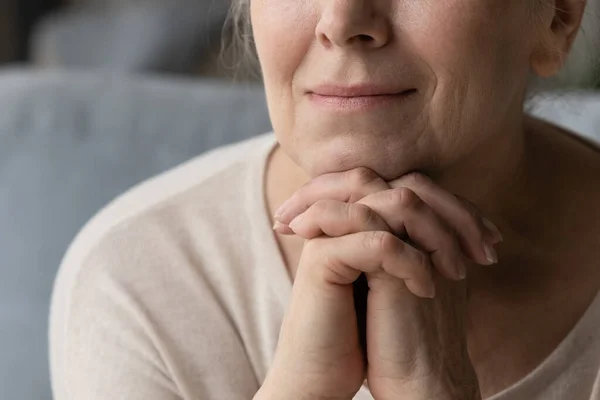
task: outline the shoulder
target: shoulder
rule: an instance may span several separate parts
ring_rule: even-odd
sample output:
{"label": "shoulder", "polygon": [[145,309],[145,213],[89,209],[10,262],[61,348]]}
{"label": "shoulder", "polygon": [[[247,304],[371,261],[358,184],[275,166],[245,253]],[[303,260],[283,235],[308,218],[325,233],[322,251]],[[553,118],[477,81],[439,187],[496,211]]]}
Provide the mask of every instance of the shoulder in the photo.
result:
{"label": "shoulder", "polygon": [[[255,138],[213,150],[137,185],[115,199],[98,212],[80,231],[70,246],[63,260],[63,264],[77,260],[82,261],[100,250],[118,239],[120,235],[133,233],[137,230],[149,228],[149,225],[163,228],[174,222],[175,213],[186,213],[188,207],[193,207],[199,212],[196,217],[202,216],[202,211],[219,206],[236,191],[240,191],[239,184],[249,178],[250,169],[260,162],[261,155],[265,156],[275,141],[270,133]],[[148,231],[145,236],[151,236],[152,231]],[[136,237],[130,236],[132,242]]]}
{"label": "shoulder", "polygon": [[174,270],[189,267],[189,263],[202,264],[201,257],[213,257],[217,249],[210,245],[221,237],[226,238],[224,219],[236,219],[236,214],[243,214],[248,206],[247,189],[249,182],[274,143],[273,135],[268,134],[209,152],[136,186],[114,200],[92,218],[81,230],[68,249],[60,267],[54,286],[51,314],[57,325],[65,324],[74,293],[87,293],[101,281],[108,287],[107,281],[132,293],[142,292],[149,287],[155,287],[158,280],[177,279]]}
{"label": "shoulder", "polygon": [[[253,176],[260,171],[261,159],[266,157],[275,140],[269,134],[259,137],[212,151],[138,185],[114,200],[90,220],[77,236],[65,255],[55,282],[50,311],[50,362],[53,390],[59,399],[69,390],[74,393],[86,393],[91,390],[103,394],[113,389],[106,382],[123,375],[128,379],[112,382],[124,393],[134,390],[148,398],[167,398],[164,385],[158,385],[155,377],[167,378],[173,366],[168,366],[169,361],[186,354],[186,365],[196,375],[201,371],[209,371],[205,363],[218,359],[221,348],[229,348],[234,356],[220,369],[205,373],[207,381],[224,368],[234,369],[233,362],[246,371],[250,371],[241,345],[221,300],[222,294],[215,290],[215,283],[226,279],[229,259],[220,255],[227,251],[212,245],[226,236],[227,218],[234,219],[247,207],[244,196]],[[252,374],[246,373],[241,381],[249,393],[253,387]]]}
{"label": "shoulder", "polygon": [[[180,333],[206,327],[206,331],[196,332],[199,337],[210,337],[230,347],[238,345],[230,327],[220,293],[214,289],[236,267],[235,258],[227,244],[231,230],[240,229],[233,226],[251,208],[250,185],[261,191],[256,177],[275,142],[271,133],[247,141],[214,150],[136,186],[110,203],[93,217],[79,233],[67,251],[54,284],[50,314],[50,357],[54,382],[61,379],[68,357],[88,350],[90,338],[100,334],[107,340],[131,334],[139,345],[156,336],[152,331],[158,327],[162,335],[175,342],[185,342]],[[211,321],[209,325],[198,322],[198,318]],[[212,354],[213,349],[205,348],[203,355]],[[159,357],[154,353],[139,357]],[[238,244],[236,252],[243,252]]]}

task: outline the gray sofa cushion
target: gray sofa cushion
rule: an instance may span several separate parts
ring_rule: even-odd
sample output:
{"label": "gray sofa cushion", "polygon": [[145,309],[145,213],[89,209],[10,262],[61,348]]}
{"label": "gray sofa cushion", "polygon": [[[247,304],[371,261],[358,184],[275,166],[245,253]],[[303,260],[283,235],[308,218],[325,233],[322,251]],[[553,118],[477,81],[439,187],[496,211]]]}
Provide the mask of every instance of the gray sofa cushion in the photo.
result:
{"label": "gray sofa cushion", "polygon": [[54,276],[66,248],[81,226],[101,207],[131,186],[216,146],[241,140],[270,129],[262,90],[258,87],[241,88],[212,81],[170,80],[94,75],[71,72],[44,73],[0,72],[0,399],[37,400],[50,399],[47,354],[47,319],[49,299]]}

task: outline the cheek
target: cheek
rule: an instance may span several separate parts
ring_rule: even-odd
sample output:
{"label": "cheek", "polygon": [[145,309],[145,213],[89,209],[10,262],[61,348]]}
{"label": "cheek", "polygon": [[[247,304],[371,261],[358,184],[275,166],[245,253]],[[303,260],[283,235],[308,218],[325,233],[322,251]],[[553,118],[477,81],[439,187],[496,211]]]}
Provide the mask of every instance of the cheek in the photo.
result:
{"label": "cheek", "polygon": [[531,34],[524,5],[510,0],[453,0],[426,7],[413,9],[414,14],[408,19],[410,26],[406,27],[412,49],[431,69],[433,83],[429,107],[429,119],[434,132],[439,132],[440,140],[449,145],[464,146],[464,140],[477,139],[468,134],[480,127],[483,120],[492,115],[502,116],[512,104],[518,104],[528,75],[528,56],[529,46],[525,41]]}
{"label": "cheek", "polygon": [[288,125],[292,124],[294,100],[293,95],[294,75],[313,42],[314,31],[318,14],[309,6],[311,2],[294,0],[251,0],[251,14],[254,37],[259,58],[272,121],[275,131],[279,131],[278,127],[283,124]]}
{"label": "cheek", "polygon": [[291,0],[251,0],[251,15],[252,25],[260,61],[268,77],[273,73],[281,75],[290,71],[295,63],[302,58],[303,47],[310,43],[311,37],[307,35],[309,14],[307,16],[306,5],[301,4],[306,2]]}
{"label": "cheek", "polygon": [[527,36],[527,20],[522,6],[516,5],[510,6],[511,0],[503,0],[505,7],[499,7],[500,2],[496,0],[453,0],[439,3],[452,4],[446,7],[439,5],[420,8],[413,11],[419,14],[411,16],[407,35],[415,52],[433,69],[438,78],[453,79],[457,82],[476,79],[488,81],[480,83],[494,84],[495,79],[489,79],[501,71],[514,73],[516,69],[526,69],[528,63],[522,57],[526,57],[527,49],[523,39]]}

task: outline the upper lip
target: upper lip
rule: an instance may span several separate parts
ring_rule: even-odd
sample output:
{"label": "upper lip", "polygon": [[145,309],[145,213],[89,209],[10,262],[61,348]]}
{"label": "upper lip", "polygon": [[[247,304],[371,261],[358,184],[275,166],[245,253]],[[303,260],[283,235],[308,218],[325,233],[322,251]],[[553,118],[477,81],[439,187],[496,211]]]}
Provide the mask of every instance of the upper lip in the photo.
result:
{"label": "upper lip", "polygon": [[388,85],[366,84],[358,84],[345,86],[343,85],[323,84],[325,85],[320,85],[308,91],[308,93],[313,93],[321,96],[342,97],[380,96],[383,95],[396,95],[411,90],[411,88],[395,88]]}

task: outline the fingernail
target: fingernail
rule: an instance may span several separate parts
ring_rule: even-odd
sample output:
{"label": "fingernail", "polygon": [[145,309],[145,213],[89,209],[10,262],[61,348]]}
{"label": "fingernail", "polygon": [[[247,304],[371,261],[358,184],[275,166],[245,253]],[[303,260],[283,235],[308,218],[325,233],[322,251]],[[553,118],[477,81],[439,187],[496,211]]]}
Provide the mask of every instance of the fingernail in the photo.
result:
{"label": "fingernail", "polygon": [[287,225],[278,221],[274,223],[273,229],[274,231],[281,235],[295,235],[295,232]]}
{"label": "fingernail", "polygon": [[461,262],[460,261],[457,265],[457,275],[460,280],[464,280],[466,278],[467,274],[467,272],[465,264]]}
{"label": "fingernail", "polygon": [[492,233],[494,242],[496,243],[501,242],[503,241],[503,237],[496,225],[486,218],[482,218],[482,221],[485,227]]}
{"label": "fingernail", "polygon": [[486,258],[491,264],[495,264],[498,263],[498,258],[497,253],[493,246],[489,245],[488,243],[484,244],[484,250],[486,257]]}
{"label": "fingernail", "polygon": [[302,221],[305,215],[304,213],[303,213],[299,215],[290,222],[288,226],[293,230],[295,231],[298,226]]}
{"label": "fingernail", "polygon": [[436,292],[435,286],[436,285],[432,284],[427,292],[426,296],[429,298],[435,298]]}

